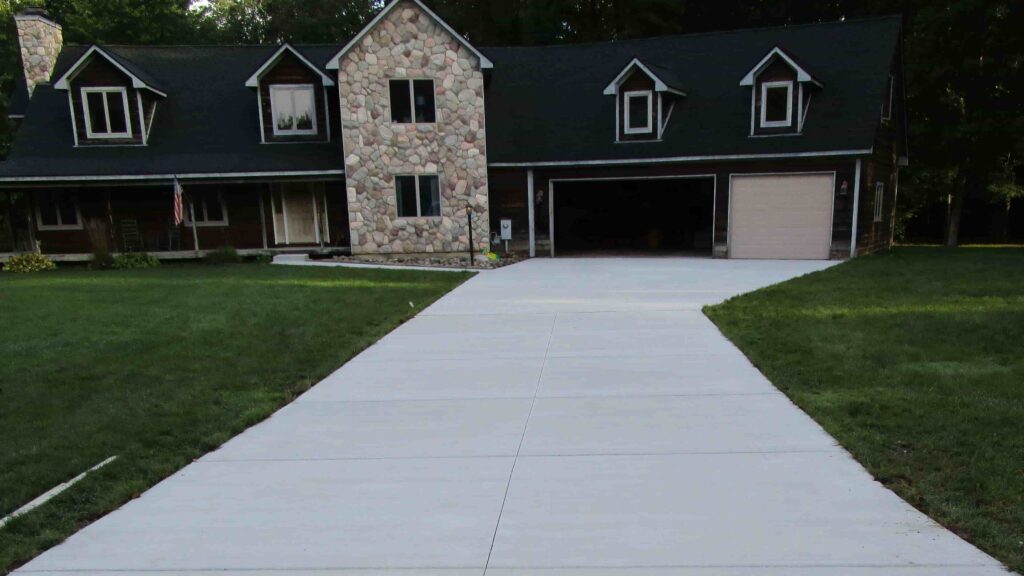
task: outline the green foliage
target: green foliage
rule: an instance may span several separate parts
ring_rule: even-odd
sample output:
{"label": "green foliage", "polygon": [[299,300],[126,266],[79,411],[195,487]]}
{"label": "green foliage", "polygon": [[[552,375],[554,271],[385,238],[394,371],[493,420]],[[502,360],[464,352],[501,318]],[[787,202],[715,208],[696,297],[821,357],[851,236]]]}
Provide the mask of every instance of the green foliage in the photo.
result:
{"label": "green foliage", "polygon": [[223,247],[210,251],[205,257],[206,262],[213,264],[222,264],[237,263],[242,261],[242,258],[235,248],[228,246],[223,246]]}
{"label": "green foliage", "polygon": [[159,259],[152,255],[145,253],[129,253],[119,255],[113,259],[112,268],[118,270],[125,270],[151,268],[161,265]]}
{"label": "green foliage", "polygon": [[268,264],[272,263],[273,259],[273,254],[266,252],[262,252],[255,255],[254,260],[257,264]]}
{"label": "green foliage", "polygon": [[3,265],[3,271],[8,272],[25,273],[55,270],[56,266],[52,259],[42,254],[33,252],[11,256]]}

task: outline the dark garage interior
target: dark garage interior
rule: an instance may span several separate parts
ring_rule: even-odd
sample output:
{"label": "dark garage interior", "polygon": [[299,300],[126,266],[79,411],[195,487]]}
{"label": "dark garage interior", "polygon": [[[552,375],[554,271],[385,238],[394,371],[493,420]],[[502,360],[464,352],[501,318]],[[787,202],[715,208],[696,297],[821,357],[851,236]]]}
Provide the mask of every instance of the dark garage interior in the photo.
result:
{"label": "dark garage interior", "polygon": [[622,253],[686,253],[710,255],[712,248],[714,181],[713,177],[634,180],[580,181],[554,182],[555,248],[557,254],[576,254],[589,252]]}

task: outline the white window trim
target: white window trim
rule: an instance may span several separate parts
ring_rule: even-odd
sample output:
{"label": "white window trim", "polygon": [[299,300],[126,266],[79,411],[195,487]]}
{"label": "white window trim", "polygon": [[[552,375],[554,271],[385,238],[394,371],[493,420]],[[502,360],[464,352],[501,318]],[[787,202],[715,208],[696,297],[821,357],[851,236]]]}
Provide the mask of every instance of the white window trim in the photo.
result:
{"label": "white window trim", "polygon": [[[269,93],[270,97],[272,129],[274,136],[309,136],[318,134],[316,93],[314,84],[273,84],[269,86]],[[312,100],[313,105],[312,116],[312,128],[308,129],[279,129],[277,122],[277,108],[276,104],[275,91],[286,91],[292,99],[292,106],[295,110],[294,99],[295,90],[309,90]]]}
{"label": "white window trim", "polygon": [[74,206],[77,223],[72,225],[63,223],[61,213],[58,207],[56,211],[56,216],[58,221],[58,225],[47,225],[43,223],[41,215],[40,202],[37,201],[33,202],[35,208],[36,224],[37,230],[43,231],[79,230],[83,229],[83,222],[77,198],[72,198],[71,201]]}
{"label": "white window trim", "polygon": [[221,220],[207,220],[208,208],[205,201],[208,196],[203,196],[197,204],[192,198],[189,203],[189,209],[185,211],[185,221],[186,225],[191,226],[193,221],[193,211],[197,209],[201,210],[202,219],[195,222],[195,227],[222,227],[229,226],[228,213],[225,201],[221,192],[217,192],[217,198],[220,204],[223,217]]}
{"label": "white window trim", "polygon": [[441,214],[435,215],[423,215],[421,206],[420,187],[420,177],[434,177],[438,179],[439,210],[443,199],[443,195],[440,188],[441,184],[439,174],[433,173],[412,174],[406,173],[394,175],[395,181],[396,214],[397,210],[398,188],[397,183],[399,177],[414,177],[414,184],[416,204],[416,215],[412,216],[408,216],[396,215],[400,219],[423,218],[442,218]]}
{"label": "white window trim", "polygon": [[[793,89],[793,81],[783,80],[785,81],[775,81],[763,82],[761,86],[760,128],[771,128],[792,127]],[[786,88],[787,92],[787,105],[786,120],[782,121],[767,121],[767,108],[766,103],[768,90],[775,88]]]}
{"label": "white window trim", "polygon": [[[391,125],[422,124],[430,125],[437,124],[439,119],[436,98],[436,84],[433,78],[388,78],[388,112]],[[434,94],[434,122],[420,122],[416,121],[415,99],[414,81],[427,81],[431,82],[431,93]],[[408,83],[409,101],[412,121],[407,123],[394,121],[392,115],[393,108],[390,98],[391,98],[390,83],[393,81],[402,81]]]}
{"label": "white window trim", "polygon": [[[123,139],[132,137],[132,127],[129,110],[127,92],[126,87],[84,87],[79,91],[84,112],[86,133],[89,139]],[[117,93],[121,94],[125,119],[126,132],[115,132],[97,133],[93,132],[87,94],[98,93],[105,94],[103,100],[106,125],[109,129],[111,125],[109,105],[106,94]]]}
{"label": "white window trim", "polygon": [[[639,134],[651,134],[653,131],[653,92],[649,90],[645,91],[627,91],[623,93],[623,104],[624,116],[623,133],[628,135]],[[647,107],[646,126],[638,128],[632,128],[630,125],[630,100],[633,98],[640,98],[642,97],[647,99]]]}
{"label": "white window trim", "polygon": [[881,181],[877,181],[875,185],[875,201],[873,219],[874,222],[881,222],[883,218],[883,211],[884,197],[885,183]]}

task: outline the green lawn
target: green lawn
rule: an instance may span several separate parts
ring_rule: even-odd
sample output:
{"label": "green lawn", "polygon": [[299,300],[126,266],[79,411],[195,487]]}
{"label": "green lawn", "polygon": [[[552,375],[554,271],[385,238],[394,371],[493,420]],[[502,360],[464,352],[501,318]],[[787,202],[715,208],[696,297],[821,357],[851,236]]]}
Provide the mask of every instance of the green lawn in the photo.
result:
{"label": "green lawn", "polygon": [[95,519],[262,419],[469,276],[455,273],[308,268],[244,264],[227,266],[181,265],[127,272],[71,270],[32,274],[0,274],[0,483],[0,516],[7,514],[38,495],[114,454],[120,458],[36,511],[16,519],[0,531],[0,574],[5,573]]}
{"label": "green lawn", "polygon": [[1019,572],[1024,570],[1024,250],[995,248],[954,249],[905,247],[887,254],[863,258],[737,298],[705,310],[709,317],[736,343],[770,380],[837,438],[874,476],[913,505]]}

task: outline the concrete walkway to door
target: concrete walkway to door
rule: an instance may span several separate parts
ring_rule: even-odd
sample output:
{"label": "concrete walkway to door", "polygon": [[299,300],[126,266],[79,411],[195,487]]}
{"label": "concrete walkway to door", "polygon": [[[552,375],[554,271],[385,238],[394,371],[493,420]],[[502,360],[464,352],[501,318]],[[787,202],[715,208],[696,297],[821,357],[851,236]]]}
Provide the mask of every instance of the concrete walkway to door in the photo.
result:
{"label": "concrete walkway to door", "polygon": [[20,569],[19,573],[226,575],[490,575],[973,576],[1003,574],[999,564],[910,507],[875,481],[819,427],[766,381],[699,311],[703,304],[826,267],[828,263],[635,258],[534,260],[477,276],[365,351],[292,404]]}

